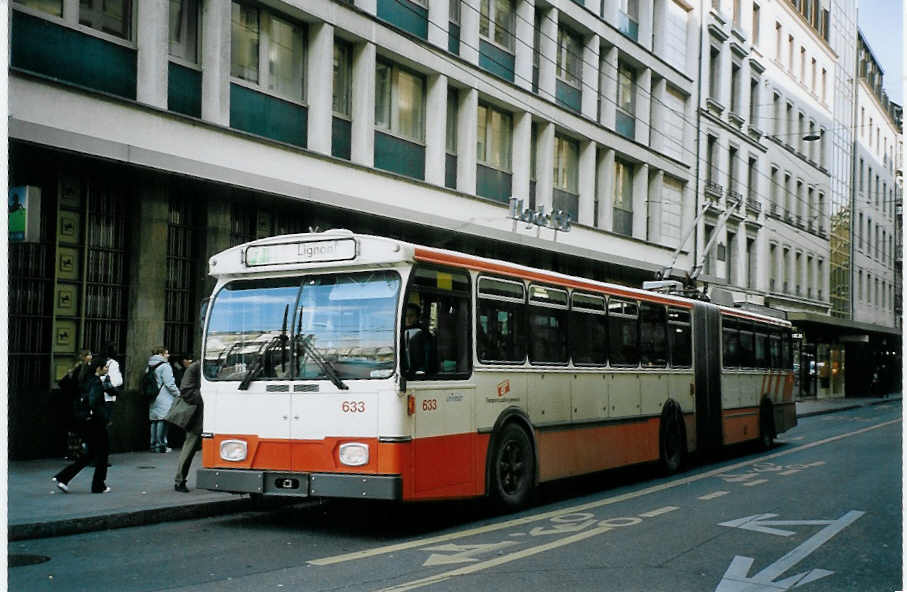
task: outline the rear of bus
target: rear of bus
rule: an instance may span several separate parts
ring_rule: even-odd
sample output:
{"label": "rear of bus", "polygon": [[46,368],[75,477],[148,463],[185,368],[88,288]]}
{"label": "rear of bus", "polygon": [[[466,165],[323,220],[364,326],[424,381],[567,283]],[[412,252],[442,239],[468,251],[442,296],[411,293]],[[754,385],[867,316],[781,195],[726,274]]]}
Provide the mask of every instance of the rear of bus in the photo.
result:
{"label": "rear of bus", "polygon": [[217,283],[208,307],[202,355],[202,392],[204,399],[203,468],[198,471],[198,488],[256,495],[347,497],[400,500],[411,426],[406,397],[400,393],[396,370],[401,297],[410,265],[411,249],[392,240],[356,236],[343,230],[324,233],[275,237],[238,246],[212,257],[210,266]]}

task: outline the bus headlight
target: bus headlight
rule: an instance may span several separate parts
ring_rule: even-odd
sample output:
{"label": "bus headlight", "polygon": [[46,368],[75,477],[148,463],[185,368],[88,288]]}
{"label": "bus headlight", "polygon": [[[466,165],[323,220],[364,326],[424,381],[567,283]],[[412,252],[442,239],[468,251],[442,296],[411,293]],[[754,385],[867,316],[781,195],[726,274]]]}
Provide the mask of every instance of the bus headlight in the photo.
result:
{"label": "bus headlight", "polygon": [[247,442],[240,440],[225,440],[220,443],[220,455],[223,460],[234,462],[240,462],[246,459],[247,453]]}
{"label": "bus headlight", "polygon": [[369,450],[367,444],[359,443],[347,443],[340,446],[339,451],[339,459],[341,463],[350,466],[360,466],[368,464],[369,460]]}

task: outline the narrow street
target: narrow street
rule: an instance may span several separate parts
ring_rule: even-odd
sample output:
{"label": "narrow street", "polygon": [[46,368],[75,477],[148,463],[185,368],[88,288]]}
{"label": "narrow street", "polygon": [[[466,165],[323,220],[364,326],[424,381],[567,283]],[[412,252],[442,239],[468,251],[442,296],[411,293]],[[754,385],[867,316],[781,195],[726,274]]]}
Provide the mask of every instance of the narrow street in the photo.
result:
{"label": "narrow street", "polygon": [[780,437],[774,450],[758,453],[746,448],[718,461],[696,465],[667,479],[648,466],[544,485],[534,506],[516,515],[494,515],[480,502],[454,502],[407,505],[343,502],[309,503],[277,510],[11,543],[9,554],[48,557],[43,563],[9,568],[10,590],[50,590],[375,590],[401,592],[408,590],[638,590],[742,592],[759,590],[886,591],[899,589],[901,573],[901,403],[897,402],[801,419],[799,426]]}

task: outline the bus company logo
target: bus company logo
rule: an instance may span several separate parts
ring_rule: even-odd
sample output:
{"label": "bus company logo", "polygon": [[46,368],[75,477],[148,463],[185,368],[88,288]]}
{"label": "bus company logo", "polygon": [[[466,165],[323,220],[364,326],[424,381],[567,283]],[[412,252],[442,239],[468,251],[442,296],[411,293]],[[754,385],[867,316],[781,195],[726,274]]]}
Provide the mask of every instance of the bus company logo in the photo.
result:
{"label": "bus company logo", "polygon": [[501,382],[497,386],[497,396],[502,397],[510,392],[510,383],[509,379]]}

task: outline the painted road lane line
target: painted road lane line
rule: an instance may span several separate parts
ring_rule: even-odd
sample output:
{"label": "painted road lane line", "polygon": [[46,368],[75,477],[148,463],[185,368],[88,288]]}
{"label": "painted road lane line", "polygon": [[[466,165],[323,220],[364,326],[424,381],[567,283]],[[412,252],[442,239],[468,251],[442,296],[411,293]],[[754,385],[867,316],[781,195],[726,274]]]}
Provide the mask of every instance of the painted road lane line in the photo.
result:
{"label": "painted road lane line", "polygon": [[667,506],[662,508],[639,514],[639,516],[647,518],[651,518],[677,510],[680,507],[672,506]]}
{"label": "painted road lane line", "polygon": [[762,484],[768,482],[768,480],[766,479],[761,479],[759,480],[754,481],[750,481],[748,482],[743,484],[743,486],[750,487]]}
{"label": "painted road lane line", "polygon": [[459,539],[538,522],[567,514],[580,512],[622,502],[721,475],[745,467],[788,455],[899,423],[903,420],[899,418],[851,432],[835,436],[762,457],[719,468],[699,474],[685,477],[673,481],[585,504],[503,522],[427,538],[417,539],[401,543],[307,561],[309,565],[324,566],[362,559]]}
{"label": "painted road lane line", "polygon": [[711,500],[728,494],[728,491],[723,491],[719,490],[703,496],[698,497],[697,499],[705,501]]}

